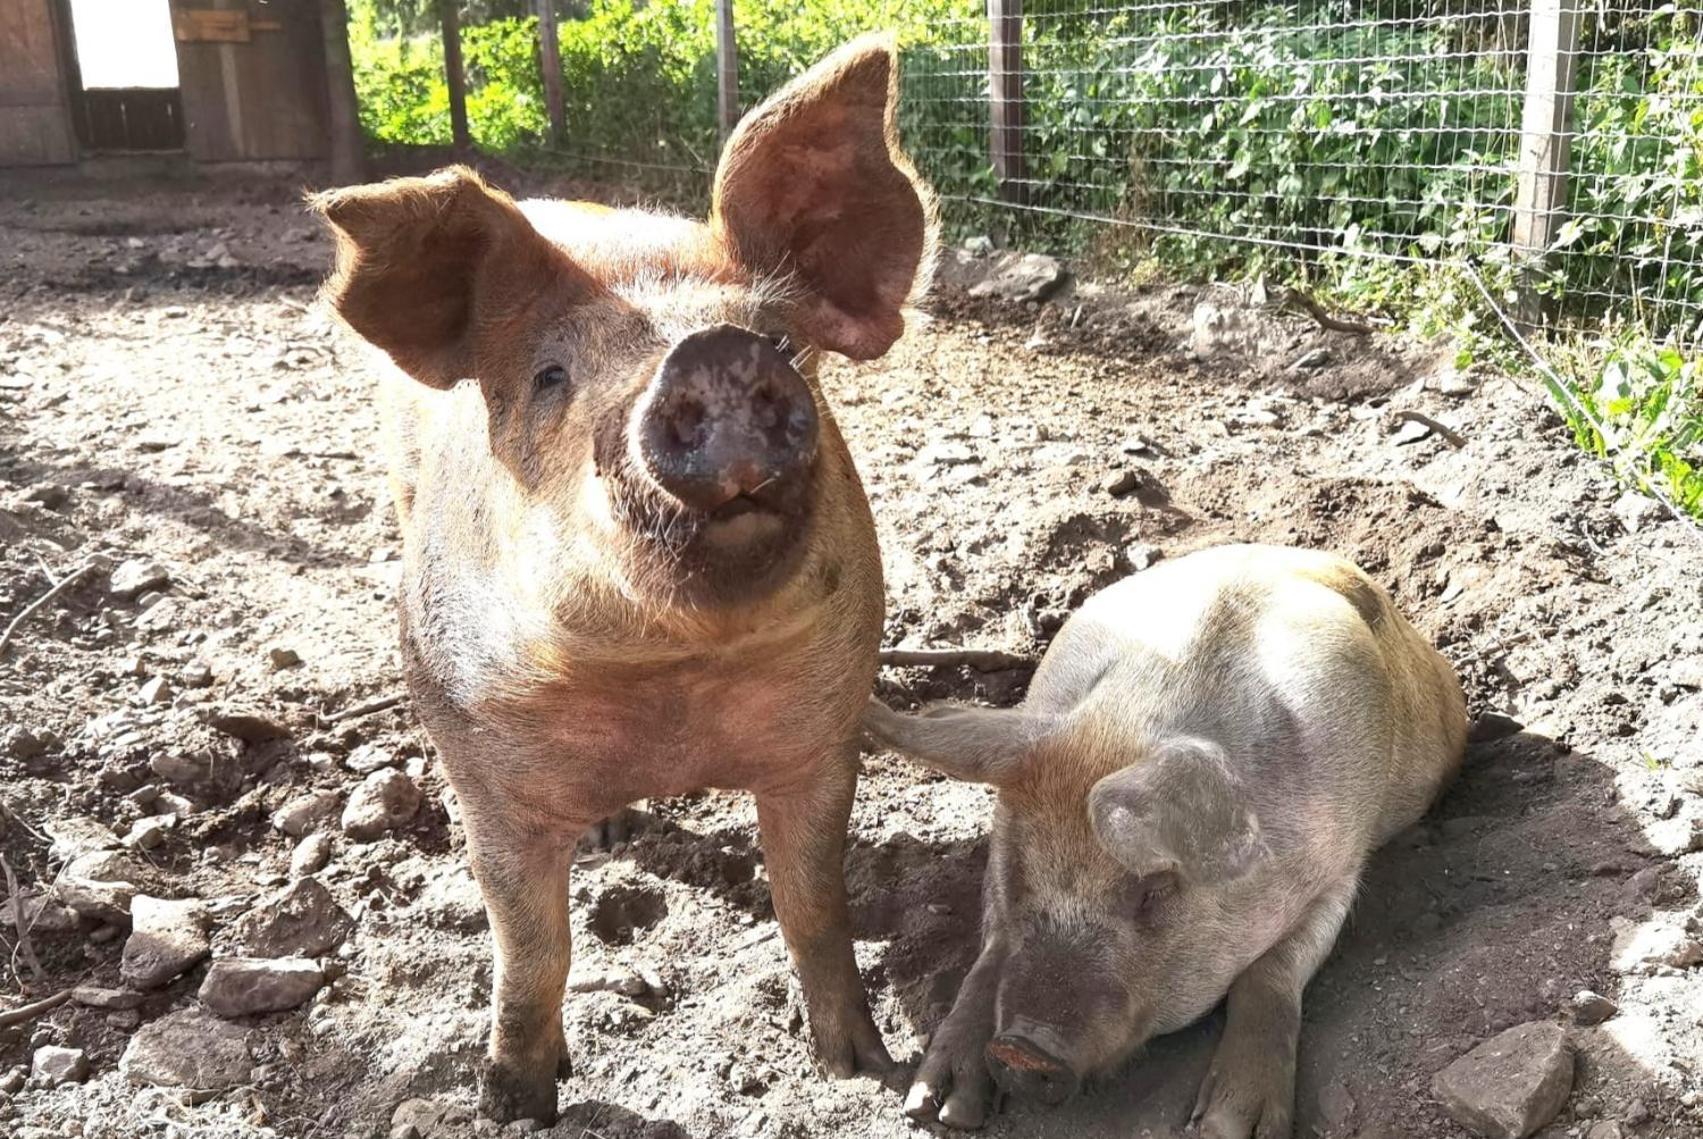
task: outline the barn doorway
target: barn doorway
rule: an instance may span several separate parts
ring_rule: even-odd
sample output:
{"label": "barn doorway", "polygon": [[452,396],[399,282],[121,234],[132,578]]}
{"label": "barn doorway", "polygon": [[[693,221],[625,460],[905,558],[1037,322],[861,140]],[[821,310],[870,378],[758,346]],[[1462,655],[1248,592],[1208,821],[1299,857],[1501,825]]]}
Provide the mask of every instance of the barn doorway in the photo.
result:
{"label": "barn doorway", "polygon": [[185,136],[170,0],[61,0],[68,14],[74,58],[70,61],[75,125],[83,149],[99,153],[181,151]]}

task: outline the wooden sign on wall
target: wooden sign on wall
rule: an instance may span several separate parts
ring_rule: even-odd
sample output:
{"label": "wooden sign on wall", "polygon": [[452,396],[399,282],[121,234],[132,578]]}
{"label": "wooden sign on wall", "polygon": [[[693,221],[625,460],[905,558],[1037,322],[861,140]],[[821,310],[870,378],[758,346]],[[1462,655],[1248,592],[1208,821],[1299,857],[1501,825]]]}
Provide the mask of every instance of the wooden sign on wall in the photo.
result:
{"label": "wooden sign on wall", "polygon": [[226,10],[174,8],[173,13],[174,36],[177,41],[191,43],[246,43],[251,41],[250,15],[246,9]]}

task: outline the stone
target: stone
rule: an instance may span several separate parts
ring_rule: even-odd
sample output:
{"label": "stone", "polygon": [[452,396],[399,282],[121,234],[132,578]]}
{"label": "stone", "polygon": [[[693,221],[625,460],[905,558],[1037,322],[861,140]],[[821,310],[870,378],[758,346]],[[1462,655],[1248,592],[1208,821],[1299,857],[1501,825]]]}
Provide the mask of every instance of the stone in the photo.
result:
{"label": "stone", "polygon": [[197,994],[201,1003],[222,1017],[235,1017],[284,1011],[298,1007],[312,997],[325,983],[325,975],[317,962],[301,957],[269,958],[238,957],[214,960]]}
{"label": "stone", "polygon": [[254,710],[237,708],[224,708],[210,710],[206,715],[206,723],[214,729],[250,744],[264,743],[272,740],[288,738],[289,729],[270,716]]}
{"label": "stone", "polygon": [[1548,1123],[1561,1110],[1572,1088],[1575,1060],[1562,1027],[1550,1022],[1530,1022],[1507,1030],[1454,1061],[1433,1078],[1431,1092],[1455,1121],[1491,1139],[1524,1139]]}
{"label": "stone", "polygon": [[204,904],[198,899],[167,900],[138,894],[132,902],[131,913],[133,928],[121,955],[121,975],[127,983],[141,990],[159,988],[191,967],[210,953],[209,920]]}
{"label": "stone", "polygon": [[97,851],[74,858],[55,879],[53,889],[56,898],[80,915],[108,922],[127,922],[138,887],[130,880],[136,870],[119,852]]}
{"label": "stone", "polygon": [[31,1075],[51,1088],[67,1083],[81,1083],[88,1078],[90,1067],[86,1053],[80,1049],[48,1045],[37,1048],[32,1056]]}
{"label": "stone", "polygon": [[1017,303],[1046,301],[1068,283],[1069,275],[1063,264],[1054,258],[1040,253],[1009,253],[1000,257],[991,273],[983,280],[970,288],[969,295],[977,298],[996,297]]}
{"label": "stone", "polygon": [[1682,926],[1673,921],[1654,919],[1638,922],[1617,916],[1609,920],[1615,935],[1610,962],[1614,969],[1623,973],[1646,974],[1664,966],[1684,969],[1703,962],[1703,945],[1687,935]]}
{"label": "stone", "polygon": [[123,989],[113,989],[89,985],[81,985],[73,988],[70,999],[77,1004],[89,1007],[115,1011],[134,1009],[140,1006],[144,998],[142,993]]}
{"label": "stone", "polygon": [[1138,572],[1150,568],[1162,558],[1163,554],[1161,548],[1151,545],[1138,543],[1127,547],[1125,552],[1131,568]]}
{"label": "stone", "polygon": [[332,953],[345,941],[354,924],[352,918],[336,902],[326,887],[314,878],[303,878],[258,901],[235,924],[232,934],[233,944],[244,954],[265,958],[318,957]]}
{"label": "stone", "polygon": [[1614,1001],[1591,990],[1580,990],[1572,999],[1570,1006],[1574,1022],[1579,1025],[1588,1027],[1600,1024],[1615,1015],[1620,1009]]}
{"label": "stone", "polygon": [[274,647],[268,650],[268,658],[270,666],[274,671],[279,671],[297,666],[302,663],[302,658],[295,650],[287,647]]}
{"label": "stone", "polygon": [[1120,497],[1131,493],[1141,485],[1141,477],[1137,471],[1124,468],[1113,472],[1102,481],[1102,489],[1114,497]]}
{"label": "stone", "polygon": [[1289,367],[1291,371],[1312,370],[1324,367],[1330,364],[1333,359],[1332,353],[1328,347],[1321,346],[1310,349],[1292,362]]}
{"label": "stone", "polygon": [[333,847],[331,836],[323,831],[317,831],[302,838],[292,853],[290,864],[290,874],[294,877],[304,877],[317,873],[329,864]]}
{"label": "stone", "polygon": [[329,790],[318,790],[290,799],[272,815],[272,824],[275,828],[292,837],[301,837],[317,829],[337,815],[342,800],[337,792]]}
{"label": "stone", "polygon": [[1624,1139],[1624,1133],[1620,1123],[1612,1121],[1601,1121],[1592,1125],[1585,1135],[1585,1139]]}
{"label": "stone", "polygon": [[85,854],[116,849],[120,844],[116,836],[106,825],[86,816],[68,816],[47,822],[44,827],[51,840],[48,854],[51,861],[63,864],[69,863]]}
{"label": "stone", "polygon": [[253,1066],[246,1040],[245,1030],[194,1008],[174,1013],[141,1027],[132,1037],[119,1063],[119,1072],[132,1082],[187,1089],[198,1100],[248,1082]]}
{"label": "stone", "polygon": [[1627,490],[1612,504],[1611,511],[1629,533],[1636,533],[1662,520],[1666,511],[1656,500],[1632,490]]}
{"label": "stone", "polygon": [[344,761],[344,766],[349,770],[359,774],[366,775],[385,767],[394,766],[397,758],[393,750],[380,744],[365,744],[352,751]]}
{"label": "stone", "polygon": [[392,1113],[390,1135],[395,1139],[400,1136],[410,1136],[416,1139],[433,1139],[463,1132],[466,1121],[462,1111],[452,1105],[424,1098],[412,1098],[399,1103]]}
{"label": "stone", "polygon": [[137,703],[147,706],[167,705],[171,703],[173,696],[169,683],[166,678],[157,676],[144,683],[137,693]]}
{"label": "stone", "polygon": [[157,563],[131,558],[113,569],[109,577],[109,592],[118,598],[131,600],[144,593],[168,588],[171,580],[169,572]]}
{"label": "stone", "polygon": [[164,843],[167,833],[176,822],[175,815],[145,817],[136,821],[123,841],[126,846],[139,850],[146,851],[156,849]]}
{"label": "stone", "polygon": [[421,794],[416,784],[405,774],[394,769],[386,768],[372,773],[351,794],[343,813],[341,822],[344,833],[354,841],[366,842],[375,840],[388,831],[411,820],[420,806]]}
{"label": "stone", "polygon": [[0,928],[10,932],[21,926],[41,934],[70,933],[80,929],[80,918],[77,912],[49,895],[21,893],[15,897],[0,901]]}
{"label": "stone", "polygon": [[174,785],[195,787],[211,781],[215,773],[215,758],[211,752],[204,751],[188,755],[172,752],[162,752],[151,755],[149,759],[149,767],[153,774]]}
{"label": "stone", "polygon": [[639,975],[631,969],[621,966],[617,966],[605,969],[596,969],[571,975],[566,985],[571,992],[582,993],[606,991],[630,997],[646,996],[649,992],[649,987]]}
{"label": "stone", "polygon": [[1393,443],[1398,446],[1413,444],[1429,437],[1432,433],[1432,428],[1424,423],[1414,420],[1403,420],[1395,430],[1392,437]]}

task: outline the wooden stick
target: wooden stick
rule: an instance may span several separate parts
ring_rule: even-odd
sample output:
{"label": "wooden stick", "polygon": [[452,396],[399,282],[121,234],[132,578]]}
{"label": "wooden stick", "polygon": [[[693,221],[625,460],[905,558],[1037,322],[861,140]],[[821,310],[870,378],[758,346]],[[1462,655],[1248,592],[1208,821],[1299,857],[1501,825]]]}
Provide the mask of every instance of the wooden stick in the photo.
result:
{"label": "wooden stick", "polygon": [[919,650],[886,649],[879,651],[879,664],[898,667],[967,667],[986,672],[1031,666],[1033,662],[1018,655],[996,650]]}
{"label": "wooden stick", "polygon": [[3,871],[11,904],[13,921],[19,940],[13,956],[15,962],[19,952],[30,967],[33,975],[39,979],[43,972],[39,959],[35,953],[23,913],[23,896],[16,876],[4,855],[0,855],[0,871]]}
{"label": "wooden stick", "polygon": [[35,612],[95,568],[96,562],[86,561],[20,612],[0,635],[0,654],[4,651],[17,629]]}
{"label": "wooden stick", "polygon": [[72,989],[65,989],[51,996],[0,1013],[0,1029],[22,1024],[65,1003],[72,995]]}
{"label": "wooden stick", "polygon": [[1396,409],[1393,413],[1396,419],[1417,422],[1435,432],[1456,449],[1464,448],[1467,442],[1464,436],[1427,414],[1411,409]]}
{"label": "wooden stick", "polygon": [[330,715],[322,715],[321,719],[328,723],[335,723],[362,717],[391,709],[403,703],[407,698],[407,693],[397,693],[366,702]]}
{"label": "wooden stick", "polygon": [[1361,335],[1368,335],[1375,331],[1373,327],[1363,323],[1341,319],[1328,314],[1319,303],[1302,291],[1291,286],[1286,288],[1286,300],[1293,302],[1324,329]]}

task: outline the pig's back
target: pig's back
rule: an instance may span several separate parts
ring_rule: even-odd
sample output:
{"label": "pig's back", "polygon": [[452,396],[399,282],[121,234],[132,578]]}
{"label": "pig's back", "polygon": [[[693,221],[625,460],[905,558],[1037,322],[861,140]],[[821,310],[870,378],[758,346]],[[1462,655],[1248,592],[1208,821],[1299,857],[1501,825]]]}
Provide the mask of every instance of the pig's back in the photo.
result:
{"label": "pig's back", "polygon": [[1170,735],[1201,735],[1221,742],[1274,798],[1293,792],[1314,796],[1342,830],[1379,842],[1423,813],[1456,766],[1465,729],[1464,702],[1448,665],[1393,607],[1383,590],[1348,561],[1315,551],[1237,544],[1204,550],[1117,583],[1091,598],[1062,630],[1037,671],[1029,700],[1031,707],[1122,727],[1115,735],[1150,740]]}

